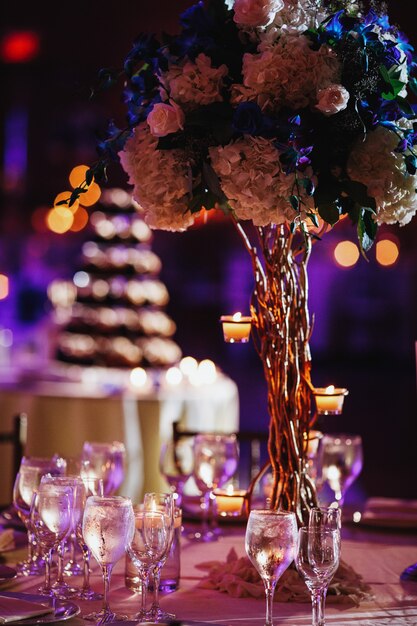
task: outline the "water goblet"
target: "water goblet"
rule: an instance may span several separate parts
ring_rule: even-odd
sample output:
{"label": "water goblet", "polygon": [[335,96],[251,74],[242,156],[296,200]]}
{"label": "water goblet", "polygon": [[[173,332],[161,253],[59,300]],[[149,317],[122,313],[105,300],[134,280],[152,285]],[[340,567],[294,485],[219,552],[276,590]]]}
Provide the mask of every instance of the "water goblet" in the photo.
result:
{"label": "water goblet", "polygon": [[135,511],[135,532],[132,542],[128,548],[128,553],[134,565],[136,566],[141,583],[141,608],[138,614],[134,616],[134,619],[141,620],[147,620],[148,616],[146,609],[146,599],[150,573],[163,557],[166,551],[170,531],[167,525],[167,519],[164,513],[157,511],[147,511],[142,508]]}
{"label": "water goblet", "polygon": [[68,542],[71,556],[68,565],[68,570],[71,574],[75,570],[78,574],[78,568],[74,568],[75,544],[75,537],[76,527],[79,517],[82,515],[85,490],[84,484],[82,480],[79,476],[53,476],[49,474],[45,474],[41,479],[41,485],[47,484],[66,487],[71,491],[73,504],[72,509],[71,526],[70,531],[64,541],[58,545],[57,549],[58,561],[58,568],[57,579],[53,586],[55,594],[58,598],[66,599],[78,594],[78,590],[74,587],[71,587],[64,579],[64,573],[66,569],[64,566],[64,556],[67,542]]}
{"label": "water goblet", "polygon": [[144,495],[143,510],[151,512],[159,512],[163,514],[167,531],[167,541],[163,552],[153,568],[152,573],[152,577],[153,599],[151,608],[148,616],[155,622],[175,619],[175,615],[163,611],[159,604],[159,591],[161,572],[162,568],[168,557],[173,539],[175,519],[174,514],[174,499],[172,493],[162,493],[164,492],[154,493],[151,492]]}
{"label": "water goblet", "polygon": [[91,554],[89,549],[84,540],[82,532],[83,512],[84,511],[87,498],[92,495],[103,497],[103,482],[101,478],[87,477],[83,477],[84,489],[83,500],[80,504],[81,515],[77,515],[76,530],[76,538],[82,552],[83,560],[83,583],[81,589],[77,594],[77,597],[81,599],[92,600],[101,600],[103,595],[94,591],[90,585],[90,560]]}
{"label": "water goblet", "polygon": [[188,438],[182,438],[177,441],[172,439],[162,445],[159,463],[160,471],[169,485],[172,492],[174,493],[175,503],[177,507],[181,507],[185,483],[191,475],[193,470],[193,462],[192,437]]}
{"label": "water goblet", "polygon": [[329,584],[339,566],[340,550],[340,537],[339,530],[332,530],[321,527],[304,527],[299,529],[297,552],[295,559],[296,568],[310,592],[312,605],[312,626],[324,626],[325,600]]}
{"label": "water goblet", "polygon": [[[239,456],[236,435],[232,434],[228,435],[198,434],[194,440],[194,464],[193,475],[197,486],[203,495],[202,516],[202,529],[188,537],[201,541],[215,541],[218,537],[215,519],[212,513],[212,498],[213,490],[222,486],[232,477],[237,468]],[[208,527],[211,519],[212,528]]]}
{"label": "water goblet", "polygon": [[87,615],[83,619],[94,620],[99,624],[128,619],[123,615],[117,615],[111,611],[109,603],[109,593],[112,570],[116,562],[120,560],[125,553],[133,538],[135,529],[135,523],[133,509],[130,498],[119,496],[90,496],[87,500],[84,512],[82,529],[84,540],[102,570],[104,589],[103,603],[101,610]]}
{"label": "water goblet", "polygon": [[87,469],[82,470],[81,476],[89,475],[103,479],[104,491],[105,496],[110,495],[114,495],[124,481],[124,473],[126,452],[124,444],[120,442],[115,441],[111,443],[84,442],[82,453],[82,460],[88,462]]}
{"label": "water goblet", "polygon": [[319,453],[319,464],[321,472],[321,481],[328,484],[335,494],[335,500],[339,507],[343,507],[346,492],[361,472],[363,464],[362,441],[361,437],[358,435],[334,434],[334,435],[327,434],[322,437]]}
{"label": "water goblet", "polygon": [[259,573],[264,583],[266,598],[266,615],[265,626],[272,626],[272,611],[274,591],[278,580],[294,559],[296,553],[297,537],[297,525],[295,513],[289,512],[260,509],[251,511],[248,519],[245,538],[245,549],[250,560]]}
{"label": "water goblet", "polygon": [[64,540],[71,528],[72,522],[72,505],[73,503],[71,490],[65,486],[57,486],[50,484],[43,484],[35,491],[32,499],[30,515],[32,526],[36,535],[40,547],[44,550],[45,556],[45,581],[43,586],[39,590],[42,594],[54,596],[56,595],[52,586],[50,576],[52,556],[52,551]]}

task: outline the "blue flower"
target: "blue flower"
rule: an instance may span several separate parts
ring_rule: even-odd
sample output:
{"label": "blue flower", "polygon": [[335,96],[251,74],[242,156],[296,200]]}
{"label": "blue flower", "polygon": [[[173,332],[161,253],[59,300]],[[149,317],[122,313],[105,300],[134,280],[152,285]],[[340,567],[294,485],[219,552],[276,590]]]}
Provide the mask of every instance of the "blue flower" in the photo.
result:
{"label": "blue flower", "polygon": [[242,102],[237,108],[234,114],[232,122],[232,126],[235,131],[244,134],[257,135],[261,134],[264,124],[263,115],[259,106],[254,102]]}

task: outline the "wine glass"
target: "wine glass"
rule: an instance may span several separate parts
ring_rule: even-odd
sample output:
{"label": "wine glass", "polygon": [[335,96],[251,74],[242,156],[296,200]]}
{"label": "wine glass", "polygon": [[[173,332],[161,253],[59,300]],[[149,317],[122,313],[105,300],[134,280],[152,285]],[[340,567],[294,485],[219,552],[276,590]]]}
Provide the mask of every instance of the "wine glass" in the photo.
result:
{"label": "wine glass", "polygon": [[346,492],[361,472],[363,464],[362,441],[360,435],[333,434],[335,435],[327,434],[322,437],[319,455],[319,463],[321,471],[321,478],[322,482],[327,482],[330,487],[335,493],[335,499],[339,507],[343,507]]}
{"label": "wine glass", "polygon": [[34,575],[38,575],[43,572],[44,563],[38,553],[35,535],[31,526],[30,515],[30,507],[34,491],[39,485],[42,475],[49,472],[57,474],[63,472],[65,468],[64,463],[62,458],[56,455],[52,458],[40,457],[24,457],[22,458],[20,467],[15,479],[13,490],[13,503],[15,510],[27,529],[28,541],[28,555],[26,560],[17,564],[17,568],[20,574],[27,576]]}
{"label": "wine glass", "polygon": [[135,518],[135,532],[132,542],[128,548],[128,553],[133,563],[137,568],[141,584],[141,608],[138,614],[134,616],[134,619],[141,620],[147,620],[146,599],[150,572],[159,562],[165,554],[169,538],[170,529],[167,523],[167,517],[164,513],[157,511],[147,511],[142,508],[134,512]]}
{"label": "wine glass", "polygon": [[[236,435],[232,434],[228,435],[199,434],[195,436],[193,449],[194,455],[194,465],[193,474],[197,487],[203,493],[202,520],[202,530],[193,534],[188,538],[204,541],[216,541],[218,535],[212,512],[212,494],[213,490],[224,485],[233,475],[237,468],[239,456]],[[211,530],[208,524],[210,517],[213,526]]]}
{"label": "wine glass", "polygon": [[326,530],[338,531],[340,538],[341,522],[341,511],[339,507],[311,507],[309,515],[309,527],[314,529],[316,528]]}
{"label": "wine glass", "polygon": [[99,612],[94,612],[84,617],[84,619],[93,620],[100,624],[114,621],[128,619],[123,615],[117,615],[111,611],[109,604],[109,591],[112,570],[116,562],[120,560],[133,540],[135,528],[134,512],[130,498],[119,496],[90,496],[87,500],[84,512],[82,529],[84,540],[102,570],[104,589],[103,605]]}
{"label": "wine glass", "polygon": [[39,591],[43,594],[56,596],[55,591],[50,582],[50,575],[52,556],[52,551],[58,547],[66,537],[71,528],[72,522],[72,508],[73,502],[71,489],[65,486],[56,486],[52,484],[43,484],[35,491],[32,499],[30,515],[32,527],[36,535],[39,544],[45,553],[45,579],[44,586]]}
{"label": "wine glass", "polygon": [[77,513],[76,532],[76,538],[81,549],[83,558],[83,582],[81,590],[78,592],[77,597],[88,600],[99,600],[103,597],[101,593],[97,593],[90,587],[90,558],[91,554],[89,549],[84,540],[82,531],[83,515],[87,498],[93,495],[103,497],[103,482],[101,478],[89,477],[83,477],[84,488],[83,499],[80,505],[81,514]]}
{"label": "wine glass", "polygon": [[151,512],[159,512],[163,514],[167,531],[167,539],[164,550],[159,559],[155,564],[152,572],[153,578],[152,584],[153,588],[153,600],[149,615],[153,621],[171,620],[175,619],[175,615],[163,611],[159,604],[159,590],[161,570],[168,557],[173,539],[175,519],[174,516],[174,499],[172,493],[165,493],[161,492],[157,493],[150,492],[144,494],[143,510]]}
{"label": "wine glass", "polygon": [[247,555],[259,573],[264,583],[266,598],[266,617],[265,626],[273,626],[272,613],[273,597],[277,581],[294,559],[296,553],[297,537],[297,526],[296,517],[293,512],[277,511],[261,509],[250,512],[245,535],[245,547]]}
{"label": "wine glass", "polygon": [[181,507],[185,483],[191,475],[193,470],[193,461],[192,438],[181,438],[177,440],[172,439],[162,445],[159,462],[159,468],[174,494],[176,507]]}
{"label": "wine glass", "polygon": [[323,626],[325,622],[324,617],[326,593],[330,582],[338,568],[340,555],[340,535],[339,530],[331,530],[327,528],[318,526],[299,528],[297,553],[295,559],[296,568],[310,592],[312,604],[312,626]]}
{"label": "wine glass", "polygon": [[123,443],[115,441],[111,443],[87,442],[83,443],[82,458],[83,461],[88,461],[87,468],[82,470],[81,476],[94,476],[103,479],[104,492],[105,496],[114,495],[124,481],[124,474],[126,451]]}
{"label": "wine glass", "polygon": [[53,586],[56,596],[63,599],[71,597],[78,594],[78,590],[74,587],[70,587],[64,579],[64,556],[67,540],[69,542],[71,557],[69,563],[69,572],[73,571],[76,526],[79,518],[82,514],[85,491],[83,480],[78,476],[53,476],[49,474],[45,474],[41,479],[41,485],[47,484],[51,485],[67,487],[72,493],[72,510],[71,527],[66,540],[59,544],[57,548],[58,562],[58,568],[57,579]]}

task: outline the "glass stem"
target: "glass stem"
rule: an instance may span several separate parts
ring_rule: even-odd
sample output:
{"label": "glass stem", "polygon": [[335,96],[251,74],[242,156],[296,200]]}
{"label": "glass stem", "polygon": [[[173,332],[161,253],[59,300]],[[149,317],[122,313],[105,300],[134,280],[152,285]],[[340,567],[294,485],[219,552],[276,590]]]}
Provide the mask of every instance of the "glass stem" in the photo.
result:
{"label": "glass stem", "polygon": [[146,607],[147,593],[149,577],[149,570],[145,568],[139,571],[140,578],[141,582],[141,615],[143,618],[146,614]]}
{"label": "glass stem", "polygon": [[33,562],[35,553],[34,548],[34,533],[29,529],[27,530],[28,546],[28,554],[27,558],[29,562]]}
{"label": "glass stem", "polygon": [[153,569],[153,594],[152,611],[159,611],[159,589],[161,574],[161,567],[156,565]]}
{"label": "glass stem", "polygon": [[82,587],[84,591],[90,591],[90,585],[89,581],[90,577],[90,569],[89,565],[90,557],[90,552],[88,548],[85,544],[81,545],[83,557],[83,587]]}
{"label": "glass stem", "polygon": [[273,584],[268,580],[264,580],[266,600],[266,613],[265,626],[273,626],[272,610],[273,608],[273,599],[275,588],[275,584]]}
{"label": "glass stem", "polygon": [[324,610],[325,600],[327,589],[325,588],[318,589],[314,589],[311,594],[312,606],[312,626],[325,626],[324,615]]}
{"label": "glass stem", "polygon": [[51,591],[51,583],[50,585],[51,577],[51,571],[52,553],[52,549],[45,554],[45,579],[44,592],[46,592],[47,593]]}
{"label": "glass stem", "polygon": [[56,582],[59,584],[65,583],[64,582],[63,574],[64,570],[63,561],[64,561],[64,557],[63,557],[65,546],[64,542],[62,542],[57,546],[58,561],[57,578]]}
{"label": "glass stem", "polygon": [[104,587],[104,591],[102,609],[102,613],[105,615],[111,614],[109,603],[109,595],[111,575],[112,570],[113,566],[111,563],[106,565],[102,565],[102,570]]}
{"label": "glass stem", "polygon": [[202,532],[203,536],[208,534],[209,530],[210,508],[210,502],[211,500],[210,495],[210,491],[206,491],[203,496],[203,503],[202,526]]}

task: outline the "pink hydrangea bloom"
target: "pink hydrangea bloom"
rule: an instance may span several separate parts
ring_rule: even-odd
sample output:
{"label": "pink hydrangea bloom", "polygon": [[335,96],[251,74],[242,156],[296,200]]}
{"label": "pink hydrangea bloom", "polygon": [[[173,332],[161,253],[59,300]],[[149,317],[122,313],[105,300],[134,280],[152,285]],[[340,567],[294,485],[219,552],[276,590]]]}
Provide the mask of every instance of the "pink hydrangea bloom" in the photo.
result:
{"label": "pink hydrangea bloom", "polygon": [[233,7],[234,11],[234,21],[239,25],[252,27],[265,26],[275,17],[275,14],[283,8],[284,4],[283,0],[235,0]]}

